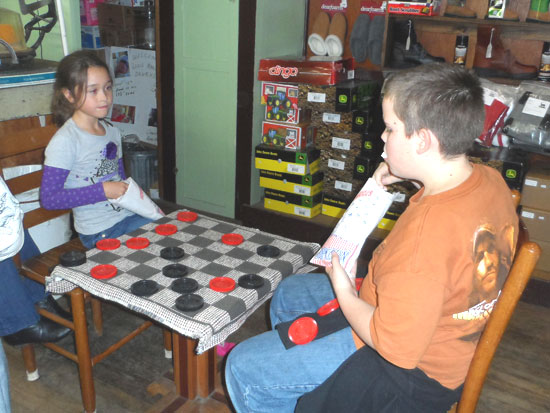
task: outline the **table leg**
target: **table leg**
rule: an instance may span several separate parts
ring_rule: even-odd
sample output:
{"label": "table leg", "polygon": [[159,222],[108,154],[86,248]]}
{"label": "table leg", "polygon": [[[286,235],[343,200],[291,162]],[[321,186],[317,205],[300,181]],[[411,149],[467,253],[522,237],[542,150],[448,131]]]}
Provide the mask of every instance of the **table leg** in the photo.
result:
{"label": "table leg", "polygon": [[196,344],[195,340],[183,336],[173,331],[173,349],[174,379],[177,394],[187,399],[193,400],[197,397],[207,398],[214,391],[215,367],[215,347],[197,356],[194,351]]}

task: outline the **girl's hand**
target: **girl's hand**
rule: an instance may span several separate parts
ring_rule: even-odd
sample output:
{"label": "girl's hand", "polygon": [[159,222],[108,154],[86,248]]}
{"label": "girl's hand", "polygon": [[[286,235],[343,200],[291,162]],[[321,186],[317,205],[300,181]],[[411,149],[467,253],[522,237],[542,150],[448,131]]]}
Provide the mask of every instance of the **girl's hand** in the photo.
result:
{"label": "girl's hand", "polygon": [[373,177],[378,185],[387,190],[386,186],[403,180],[403,179],[391,174],[389,167],[386,162],[381,162],[374,173]]}
{"label": "girl's hand", "polygon": [[353,294],[356,294],[355,283],[357,265],[356,261],[349,275],[340,263],[338,254],[335,252],[332,253],[331,261],[332,265],[326,267],[326,271],[331,281],[334,290],[337,296],[342,291],[351,289],[353,292]]}
{"label": "girl's hand", "polygon": [[110,199],[114,199],[118,198],[123,195],[124,195],[128,188],[128,183],[120,181],[118,182],[104,182],[103,187],[106,197]]}

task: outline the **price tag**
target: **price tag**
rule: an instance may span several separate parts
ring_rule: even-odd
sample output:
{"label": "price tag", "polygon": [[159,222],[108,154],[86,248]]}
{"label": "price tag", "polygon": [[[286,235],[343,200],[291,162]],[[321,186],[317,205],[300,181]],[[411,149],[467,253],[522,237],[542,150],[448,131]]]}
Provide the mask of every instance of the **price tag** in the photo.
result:
{"label": "price tag", "polygon": [[305,166],[291,163],[289,163],[287,167],[287,171],[290,173],[299,174],[305,174]]}
{"label": "price tag", "polygon": [[326,94],[322,93],[308,92],[307,99],[308,102],[323,103],[325,103],[326,99]]}
{"label": "price tag", "polygon": [[531,212],[526,211],[522,211],[522,217],[529,218],[529,219],[533,219],[535,218],[535,214]]}
{"label": "price tag", "polygon": [[295,216],[296,215],[297,215],[309,218],[311,213],[309,209],[301,207],[297,207],[297,205],[294,209]]}
{"label": "price tag", "polygon": [[311,188],[306,186],[296,184],[294,187],[294,193],[302,195],[310,196],[311,192]]}
{"label": "price tag", "polygon": [[352,191],[352,184],[350,183],[345,182],[336,180],[335,183],[335,189],[338,189],[350,192]]}
{"label": "price tag", "polygon": [[524,184],[525,185],[535,187],[539,186],[538,185],[538,181],[530,179],[525,179]]}
{"label": "price tag", "polygon": [[345,166],[345,162],[340,161],[332,159],[329,159],[328,162],[328,167],[341,170],[344,170]]}
{"label": "price tag", "polygon": [[351,140],[349,139],[341,138],[337,137],[333,137],[332,140],[332,148],[344,150],[350,150],[351,146]]}
{"label": "price tag", "polygon": [[529,97],[526,102],[522,112],[533,116],[540,117],[544,117],[550,105],[550,102],[539,99],[533,98],[534,97]]}
{"label": "price tag", "polygon": [[341,116],[340,114],[330,113],[323,113],[323,117],[322,118],[324,123],[340,123]]}

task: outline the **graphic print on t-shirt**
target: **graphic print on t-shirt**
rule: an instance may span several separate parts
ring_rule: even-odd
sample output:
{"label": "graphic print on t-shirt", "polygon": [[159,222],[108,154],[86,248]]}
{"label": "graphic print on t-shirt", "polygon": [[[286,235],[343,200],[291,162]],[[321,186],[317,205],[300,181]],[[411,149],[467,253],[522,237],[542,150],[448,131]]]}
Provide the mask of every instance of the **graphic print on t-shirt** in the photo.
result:
{"label": "graphic print on t-shirt", "polygon": [[484,322],[490,314],[500,294],[501,289],[508,274],[513,256],[514,234],[514,228],[511,224],[506,226],[500,231],[496,231],[491,225],[482,225],[474,232],[472,257],[474,270],[472,280],[472,288],[468,298],[468,310],[457,314],[453,314],[453,319],[472,321],[482,321],[474,332],[462,338],[466,340],[477,339],[484,326]]}
{"label": "graphic print on t-shirt", "polygon": [[[120,177],[118,173],[118,168],[117,145],[113,142],[109,142],[101,152],[98,161],[98,166],[96,172],[91,178],[92,183],[115,181],[120,181]],[[120,211],[121,208],[109,203],[115,211]]]}

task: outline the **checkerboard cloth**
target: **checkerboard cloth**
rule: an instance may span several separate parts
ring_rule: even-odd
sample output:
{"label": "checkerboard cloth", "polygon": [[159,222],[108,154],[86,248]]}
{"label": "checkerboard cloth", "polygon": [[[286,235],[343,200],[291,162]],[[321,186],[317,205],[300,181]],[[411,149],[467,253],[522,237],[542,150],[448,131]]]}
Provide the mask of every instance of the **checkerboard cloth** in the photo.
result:
{"label": "checkerboard cloth", "polygon": [[[306,264],[319,248],[318,244],[300,242],[200,215],[196,221],[189,223],[177,220],[177,211],[120,238],[121,246],[115,250],[107,251],[92,249],[87,252],[87,262],[81,266],[66,268],[58,265],[47,280],[46,288],[53,293],[65,293],[78,286],[96,296],[119,304],[131,310],[145,315],[185,336],[199,340],[195,351],[199,354],[222,342],[242,325],[247,318],[251,314],[269,298],[283,278],[293,273],[310,272],[316,267]],[[204,299],[204,306],[197,311],[183,312],[176,308],[174,303],[180,294],[170,289],[173,279],[162,275],[162,268],[176,262],[185,265],[189,271],[187,276],[198,281],[199,289],[194,292]],[[220,276],[230,277],[237,282],[240,276],[252,273],[264,278],[264,285],[258,289],[246,289],[239,286],[229,293],[216,292],[209,288],[210,279]],[[146,279],[155,281],[160,287],[156,293],[147,297],[136,296],[129,291],[133,283]],[[114,278],[103,280],[94,279],[89,271],[98,264],[109,264],[117,266],[118,274]],[[166,247],[181,247],[185,252],[185,256],[178,260],[168,260],[161,257],[159,252]],[[150,240],[150,245],[144,249],[136,250],[127,247],[124,242],[133,237],[144,237]],[[255,252],[260,245],[271,245],[280,249],[280,256],[273,258],[260,256]],[[244,242],[236,246],[221,243],[221,236],[227,233],[238,233],[244,237]],[[157,235],[155,227],[160,224],[175,224],[179,231],[169,236]]]}

